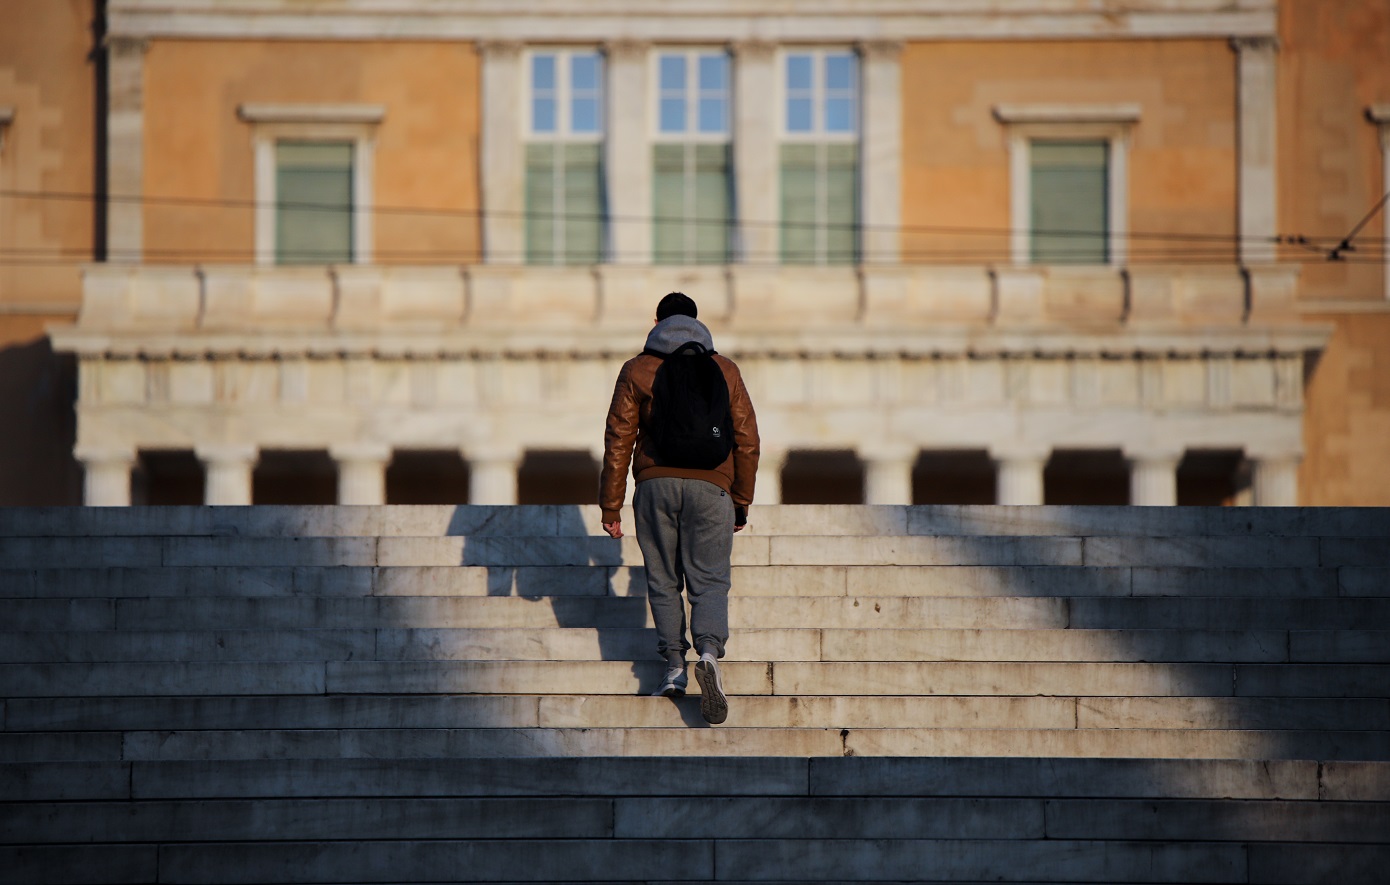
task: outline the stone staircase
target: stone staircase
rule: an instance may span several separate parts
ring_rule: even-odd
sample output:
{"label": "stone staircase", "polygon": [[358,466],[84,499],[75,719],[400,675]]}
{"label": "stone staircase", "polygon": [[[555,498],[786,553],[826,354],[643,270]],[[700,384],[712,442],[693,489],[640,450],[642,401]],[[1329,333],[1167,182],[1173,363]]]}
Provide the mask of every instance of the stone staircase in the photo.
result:
{"label": "stone staircase", "polygon": [[724,670],[732,710],[725,726],[706,727],[695,701],[645,697],[660,680],[636,541],[597,537],[597,508],[559,507],[307,507],[0,510],[0,883],[315,883],[768,881],[1385,883],[1390,880],[1390,510],[1002,507],[759,507],[735,545],[733,636]]}

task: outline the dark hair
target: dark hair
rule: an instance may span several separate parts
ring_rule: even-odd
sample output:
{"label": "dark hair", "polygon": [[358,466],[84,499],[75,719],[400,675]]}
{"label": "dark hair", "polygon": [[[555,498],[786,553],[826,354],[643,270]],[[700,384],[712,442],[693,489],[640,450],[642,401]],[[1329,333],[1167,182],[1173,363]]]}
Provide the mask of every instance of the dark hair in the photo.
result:
{"label": "dark hair", "polygon": [[694,300],[679,292],[672,292],[663,297],[656,308],[656,320],[660,321],[674,315],[682,315],[697,319],[698,309]]}

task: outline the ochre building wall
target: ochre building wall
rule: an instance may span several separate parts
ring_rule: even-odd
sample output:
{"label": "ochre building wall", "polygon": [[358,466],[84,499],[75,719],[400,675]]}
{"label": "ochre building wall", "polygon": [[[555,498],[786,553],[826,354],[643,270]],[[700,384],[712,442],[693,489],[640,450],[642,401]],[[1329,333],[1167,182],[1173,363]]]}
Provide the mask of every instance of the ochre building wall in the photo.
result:
{"label": "ochre building wall", "polygon": [[[1133,129],[1130,156],[1128,223],[1131,231],[1234,236],[1236,222],[1235,57],[1225,41],[1196,41],[912,43],[902,53],[903,133],[903,250],[906,259],[966,264],[1009,260],[1010,193],[1007,127],[996,120],[992,110],[998,104],[1140,104],[1143,116]],[[1135,238],[1131,245],[1131,263],[1183,261],[1198,257],[1211,261],[1234,260],[1234,247],[1223,243],[1194,252],[1190,243]],[[991,237],[912,230],[916,227],[964,227],[1000,231]]]}
{"label": "ochre building wall", "polygon": [[55,356],[44,332],[49,323],[72,321],[81,299],[80,265],[94,256],[95,182],[95,82],[91,0],[4,0],[0,17],[0,106],[13,111],[13,119],[0,135],[0,343],[0,424],[9,429],[0,435],[0,504],[61,504],[81,501],[81,473],[71,454],[74,438],[75,371],[72,358]]}
{"label": "ochre building wall", "polygon": [[[1279,100],[1280,229],[1286,234],[1301,234],[1330,245],[1348,234],[1387,190],[1378,127],[1366,118],[1367,106],[1390,103],[1390,4],[1380,0],[1282,0],[1280,5]],[[1357,237],[1367,247],[1346,263],[1304,259],[1301,296],[1316,313],[1306,314],[1307,321],[1334,324],[1336,331],[1310,377],[1305,428],[1306,452],[1300,475],[1300,500],[1315,505],[1390,505],[1390,292],[1386,291],[1384,240],[1386,215],[1383,209]]]}
{"label": "ochre building wall", "polygon": [[[248,204],[255,196],[251,124],[238,118],[237,107],[247,103],[296,104],[371,104],[385,106],[385,116],[376,133],[373,202],[379,208],[374,220],[374,261],[378,263],[471,263],[479,258],[478,194],[479,68],[476,50],[466,42],[276,42],[155,40],[145,57],[145,190],[150,199],[144,214],[148,261],[250,261],[254,253],[254,215]],[[174,206],[158,202],[167,197],[236,202],[234,206]]]}

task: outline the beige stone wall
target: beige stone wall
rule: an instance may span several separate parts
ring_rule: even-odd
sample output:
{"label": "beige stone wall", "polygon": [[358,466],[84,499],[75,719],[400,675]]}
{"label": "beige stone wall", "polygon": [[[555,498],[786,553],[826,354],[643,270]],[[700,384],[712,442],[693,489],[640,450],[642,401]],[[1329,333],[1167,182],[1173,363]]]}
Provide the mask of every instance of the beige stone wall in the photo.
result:
{"label": "beige stone wall", "polygon": [[[472,43],[370,42],[193,41],[155,40],[145,58],[145,188],[149,197],[183,197],[250,202],[255,196],[251,126],[237,117],[237,106],[246,103],[295,104],[371,104],[385,106],[385,117],[376,133],[374,202],[380,209],[375,218],[374,258],[381,263],[461,263],[476,260],[479,247],[478,202],[478,61]],[[247,261],[253,257],[254,217],[250,207],[171,206],[150,202],[144,215],[148,260],[181,263],[206,260]],[[419,214],[392,212],[395,208],[421,209]]]}
{"label": "beige stone wall", "polygon": [[[27,312],[50,307],[58,314],[75,313],[82,293],[76,263],[92,256],[94,208],[86,198],[56,200],[14,195],[13,191],[90,195],[94,182],[94,68],[88,57],[92,45],[90,0],[5,0],[0,20],[0,107],[13,110],[13,120],[0,135],[0,311],[0,325],[21,306]],[[15,341],[18,330],[0,331],[0,340]],[[51,260],[64,259],[61,263],[38,263],[39,255]],[[28,253],[21,264],[17,252]]]}
{"label": "beige stone wall", "polygon": [[[1010,227],[1009,166],[1005,128],[991,114],[997,104],[1139,104],[1143,117],[1134,128],[1130,155],[1129,230],[1234,235],[1236,222],[1235,59],[1225,41],[1170,41],[991,43],[913,43],[902,53],[903,131],[903,225],[1003,229]],[[948,260],[957,255],[959,263],[1008,260],[1008,238],[906,232],[902,240],[906,260]],[[1136,239],[1131,249],[1133,264],[1192,258],[1191,245]],[[1215,249],[1211,260],[1234,259],[1234,247]]]}

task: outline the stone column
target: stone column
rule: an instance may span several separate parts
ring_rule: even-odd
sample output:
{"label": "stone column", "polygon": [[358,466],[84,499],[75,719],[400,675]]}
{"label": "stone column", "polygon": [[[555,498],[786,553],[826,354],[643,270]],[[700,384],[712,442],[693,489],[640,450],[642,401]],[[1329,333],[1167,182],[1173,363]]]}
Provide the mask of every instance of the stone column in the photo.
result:
{"label": "stone column", "polygon": [[391,457],[391,449],[384,444],[365,443],[330,447],[330,455],[338,464],[338,494],[337,503],[341,505],[382,505],[386,503],[385,472]]}
{"label": "stone column", "polygon": [[650,264],[652,255],[652,164],[648,120],[651,105],[648,86],[648,43],[623,40],[606,45],[606,129],[605,150],[608,204],[610,220],[609,261],[624,264]]}
{"label": "stone column", "polygon": [[1130,504],[1138,506],[1173,506],[1177,504],[1177,469],[1182,453],[1162,451],[1126,451],[1130,469]]}
{"label": "stone column", "polygon": [[900,60],[902,45],[901,41],[870,41],[861,45],[862,74],[861,93],[863,102],[861,144],[862,255],[865,263],[896,264],[900,259],[901,183],[902,161],[902,106]]}
{"label": "stone column", "polygon": [[252,504],[253,472],[258,456],[258,449],[254,445],[228,444],[227,445],[196,446],[195,453],[205,468],[205,503],[211,506],[245,506]]}
{"label": "stone column", "polygon": [[1232,38],[1231,44],[1237,55],[1239,233],[1241,237],[1240,258],[1242,266],[1276,261],[1276,250],[1272,239],[1277,233],[1276,141],[1277,137],[1276,64],[1278,45],[1275,37]]}
{"label": "stone column", "polygon": [[473,453],[471,457],[464,453],[470,468],[470,505],[512,505],[517,503],[517,476],[522,452],[515,450],[485,450]]}
{"label": "stone column", "polygon": [[860,452],[860,457],[864,464],[864,484],[863,499],[865,504],[876,505],[908,505],[912,503],[912,473],[916,452],[905,448],[881,449],[869,448]]}
{"label": "stone column", "polygon": [[114,446],[78,446],[74,452],[74,457],[84,465],[84,505],[89,506],[131,506],[131,471],[137,456],[133,449]]}
{"label": "stone column", "polygon": [[482,58],[480,178],[481,183],[483,260],[487,263],[524,264],[525,154],[523,135],[529,102],[524,94],[523,45],[514,41],[485,41],[477,44]]}
{"label": "stone column", "polygon": [[107,155],[107,190],[111,198],[106,205],[106,245],[108,262],[141,263],[143,255],[143,114],[144,58],[149,42],[138,38],[112,36],[107,39],[108,64]]}
{"label": "stone column", "polygon": [[1003,447],[991,450],[991,456],[997,463],[997,503],[1005,505],[1039,505],[1044,503],[1044,486],[1043,475],[1049,451],[1043,447],[1020,446],[1016,447]]}
{"label": "stone column", "polygon": [[763,448],[760,455],[755,485],[754,503],[773,505],[782,503],[782,471],[788,455],[787,451]]}
{"label": "stone column", "polygon": [[1266,454],[1247,453],[1253,464],[1252,477],[1254,506],[1296,506],[1298,502],[1298,477],[1297,472],[1301,454]]}
{"label": "stone column", "polygon": [[735,261],[777,264],[780,257],[779,222],[779,196],[778,121],[782,114],[777,84],[775,44],[760,41],[734,43],[734,115],[733,144],[736,204],[734,215],[738,223]]}
{"label": "stone column", "polygon": [[[1370,106],[1367,110],[1367,119],[1378,125],[1383,168],[1381,184],[1383,190],[1390,190],[1390,103]],[[1386,252],[1390,254],[1390,221],[1385,221],[1383,215],[1383,239]],[[1385,283],[1383,297],[1390,301],[1390,260],[1385,265]]]}

